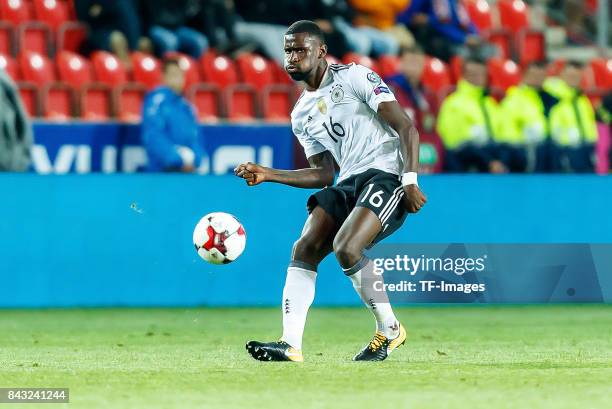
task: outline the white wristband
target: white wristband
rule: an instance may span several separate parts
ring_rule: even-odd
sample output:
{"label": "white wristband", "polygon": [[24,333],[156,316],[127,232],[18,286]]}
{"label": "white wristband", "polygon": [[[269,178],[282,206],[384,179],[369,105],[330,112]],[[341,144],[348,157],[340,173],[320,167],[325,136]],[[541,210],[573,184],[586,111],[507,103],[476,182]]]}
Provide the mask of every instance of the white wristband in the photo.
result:
{"label": "white wristband", "polygon": [[417,173],[415,172],[407,172],[403,174],[401,179],[403,187],[404,186],[413,185],[413,184],[418,186],[417,177]]}

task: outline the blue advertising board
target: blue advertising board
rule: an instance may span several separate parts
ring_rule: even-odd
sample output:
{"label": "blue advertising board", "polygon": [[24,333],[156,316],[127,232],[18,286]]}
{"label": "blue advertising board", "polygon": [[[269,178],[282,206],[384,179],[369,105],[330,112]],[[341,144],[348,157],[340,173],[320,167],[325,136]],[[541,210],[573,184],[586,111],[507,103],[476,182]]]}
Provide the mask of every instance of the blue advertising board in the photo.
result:
{"label": "blue advertising board", "polygon": [[[0,174],[0,184],[4,192],[0,205],[1,222],[0,271],[0,307],[278,305],[293,244],[307,217],[305,202],[313,191],[269,183],[250,188],[237,177],[166,174],[66,175]],[[557,176],[434,175],[421,177],[420,183],[429,201],[420,213],[408,217],[402,228],[375,248],[371,256],[391,260],[406,255],[417,259],[443,258],[442,267],[416,272],[398,271],[397,282],[410,281],[420,289],[424,282],[445,282],[445,291],[405,292],[407,302],[612,302],[612,272],[611,267],[612,220],[609,207],[612,202],[612,181],[611,177],[569,175]],[[234,263],[218,266],[207,264],[197,256],[192,243],[193,227],[204,214],[215,211],[234,213],[246,228],[247,244],[244,254]],[[359,305],[359,299],[332,254],[318,268],[316,305]],[[468,257],[485,259],[483,270],[465,272]],[[446,269],[446,258],[452,258],[452,271]],[[519,246],[498,247],[511,242]],[[578,193],[579,201],[572,199]]]}
{"label": "blue advertising board", "polygon": [[[42,174],[56,174],[102,172],[107,173],[123,172],[130,173],[137,172],[146,162],[146,153],[140,142],[140,125],[112,123],[75,123],[65,124],[38,122],[34,124],[35,145],[32,153],[33,170]],[[255,124],[243,125],[233,124],[231,125],[202,125],[201,136],[206,155],[199,169],[199,174],[224,174],[232,171],[237,164],[251,161],[278,168],[293,168],[293,135],[288,125]]]}

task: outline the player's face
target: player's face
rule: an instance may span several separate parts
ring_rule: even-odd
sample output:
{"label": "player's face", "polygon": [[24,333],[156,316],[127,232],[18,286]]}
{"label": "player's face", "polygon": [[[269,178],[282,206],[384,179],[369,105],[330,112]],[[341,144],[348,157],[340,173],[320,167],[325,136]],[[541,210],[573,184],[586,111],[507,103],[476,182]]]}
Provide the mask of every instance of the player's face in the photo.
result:
{"label": "player's face", "polygon": [[420,81],[424,69],[425,63],[425,55],[418,53],[405,53],[402,57],[402,70],[405,76],[412,82],[416,82]]}
{"label": "player's face", "polygon": [[467,62],[465,65],[463,75],[464,79],[470,83],[479,87],[485,87],[487,84],[487,72],[486,67],[482,64],[471,62]]}
{"label": "player's face", "polygon": [[307,33],[297,33],[285,35],[284,40],[285,62],[285,69],[294,81],[303,81],[315,70],[319,62],[326,55],[326,49],[316,37],[312,37]]}
{"label": "player's face", "polygon": [[580,68],[574,66],[568,65],[563,70],[561,74],[561,78],[570,86],[573,88],[579,88],[580,86],[582,71]]}
{"label": "player's face", "polygon": [[167,66],[164,72],[164,83],[170,88],[177,93],[180,94],[182,93],[185,85],[185,75],[183,71],[177,64],[172,64]]}
{"label": "player's face", "polygon": [[546,71],[543,67],[539,67],[534,65],[529,67],[525,73],[524,78],[524,83],[532,87],[539,88],[541,87],[546,77]]}

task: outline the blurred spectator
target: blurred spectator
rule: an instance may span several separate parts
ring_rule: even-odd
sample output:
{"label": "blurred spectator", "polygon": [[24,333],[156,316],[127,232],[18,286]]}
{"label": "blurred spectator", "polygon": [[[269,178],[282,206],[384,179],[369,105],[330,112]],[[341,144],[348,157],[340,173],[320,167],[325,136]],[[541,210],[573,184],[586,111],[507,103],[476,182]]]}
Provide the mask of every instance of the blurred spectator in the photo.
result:
{"label": "blurred spectator", "polygon": [[129,52],[146,47],[146,39],[142,37],[141,21],[134,0],[80,0],[74,2],[78,19],[89,26],[89,36],[87,42],[87,52],[97,50],[105,50],[115,53],[122,61],[129,63]]}
{"label": "blurred spectator", "polygon": [[478,30],[471,21],[465,8],[460,0],[412,0],[410,6],[398,16],[398,21],[406,25],[412,32],[416,40],[424,49],[427,54],[437,57],[448,62],[452,56],[457,55],[467,56],[468,54],[477,56],[482,59],[486,59],[496,54],[497,50],[492,46],[484,42],[478,35]]}
{"label": "blurred spectator", "polygon": [[157,55],[163,57],[165,53],[179,51],[188,54],[197,59],[208,49],[208,41],[204,34],[188,25],[196,20],[202,9],[202,0],[143,0],[141,4],[146,30],[152,41]]}
{"label": "blurred spectator", "polygon": [[295,12],[296,8],[290,0],[235,0],[236,10],[243,20],[236,22],[236,33],[239,39],[245,41],[250,39],[256,42],[267,57],[275,60],[280,64],[284,64],[284,34],[291,22],[302,19]]}
{"label": "blurred spectator", "polygon": [[457,90],[447,97],[441,107],[438,117],[437,130],[446,149],[445,168],[451,172],[463,172],[475,170],[482,172],[501,173],[506,172],[506,167],[499,159],[496,142],[499,138],[499,108],[495,100],[486,93],[487,77],[487,71],[485,65],[479,60],[469,59],[464,62],[463,69],[463,78],[458,83]]}
{"label": "blurred spectator", "polygon": [[28,170],[31,160],[31,149],[33,142],[33,137],[32,128],[22,103],[16,86],[12,79],[8,76],[4,70],[0,69],[0,86],[2,89],[0,96],[0,171],[5,171],[22,172]]}
{"label": "blurred spectator", "polygon": [[409,0],[380,0],[376,2],[369,0],[348,0],[356,13],[356,15],[352,22],[354,27],[344,27],[345,33],[348,31],[349,38],[356,37],[356,41],[368,43],[368,47],[359,52],[366,55],[378,56],[387,54],[394,55],[398,54],[400,47],[400,43],[399,39],[403,39],[404,45],[408,47],[414,44],[414,40],[411,35],[401,31],[401,29],[394,29],[397,15],[408,6]]}
{"label": "blurred spectator", "polygon": [[513,86],[508,89],[505,97],[501,104],[503,112],[503,119],[501,123],[504,142],[500,148],[503,161],[508,164],[511,171],[518,172],[524,171],[541,173],[550,171],[550,140],[548,136],[548,120],[551,108],[559,101],[541,87],[546,77],[546,62],[532,62],[525,70],[522,83],[517,86]]}
{"label": "blurred spectator", "polygon": [[145,98],[143,109],[142,140],[148,155],[147,170],[152,172],[167,171],[177,171],[187,173],[194,172],[200,164],[203,152],[199,138],[199,128],[193,106],[182,96],[185,83],[185,75],[180,67],[177,59],[168,59],[163,62],[164,84],[150,92]]}
{"label": "blurred spectator", "polygon": [[343,13],[351,13],[343,6],[347,4],[342,0],[315,0],[236,0],[236,7],[238,14],[245,20],[236,22],[236,31],[238,38],[244,41],[249,40],[256,42],[267,57],[276,60],[280,65],[284,64],[284,34],[290,24],[303,19],[309,19],[315,21],[324,33],[329,53],[333,55],[342,56],[349,50],[346,37],[340,29],[342,25],[338,26],[337,21],[342,20]]}
{"label": "blurred spectator", "polygon": [[443,159],[443,148],[439,137],[435,131],[435,95],[425,92],[420,82],[427,58],[419,48],[415,47],[402,53],[401,72],[385,79],[386,83],[392,88],[398,101],[412,119],[419,133],[420,145],[420,173],[426,173],[441,172]]}
{"label": "blurred spectator", "polygon": [[550,111],[550,131],[553,144],[553,152],[551,156],[551,167],[553,171],[594,172],[594,146],[597,140],[597,132],[594,109],[590,101],[579,89],[582,75],[582,64],[575,62],[567,62],[562,70],[559,78],[549,78],[544,83],[544,88],[551,94],[560,100]]}
{"label": "blurred spectator", "polygon": [[236,13],[233,0],[209,0],[204,2],[201,10],[197,17],[197,23],[202,29],[209,42],[210,47],[214,49],[221,54],[235,55],[241,52],[253,52],[257,47],[256,43],[250,40],[240,41],[237,36],[235,27],[239,17]]}

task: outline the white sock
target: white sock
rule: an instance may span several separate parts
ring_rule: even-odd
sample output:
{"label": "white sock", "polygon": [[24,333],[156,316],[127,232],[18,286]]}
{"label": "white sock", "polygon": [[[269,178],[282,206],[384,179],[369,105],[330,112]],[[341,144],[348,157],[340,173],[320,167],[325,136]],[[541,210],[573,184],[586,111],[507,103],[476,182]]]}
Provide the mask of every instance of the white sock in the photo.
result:
{"label": "white sock", "polygon": [[285,286],[283,290],[282,308],[283,318],[283,334],[281,339],[298,350],[302,350],[302,339],[308,310],[314,300],[315,290],[315,285],[317,273],[311,267],[303,263],[292,261],[287,271]]}
{"label": "white sock", "polygon": [[[376,281],[383,281],[383,277],[374,275],[373,272],[373,262],[365,257],[353,267],[344,271],[351,280],[354,288],[368,308],[372,312],[376,319],[376,330],[390,339],[396,338],[399,334],[399,323],[394,314],[385,291],[375,291],[372,284]],[[366,284],[362,286],[362,281]]]}

